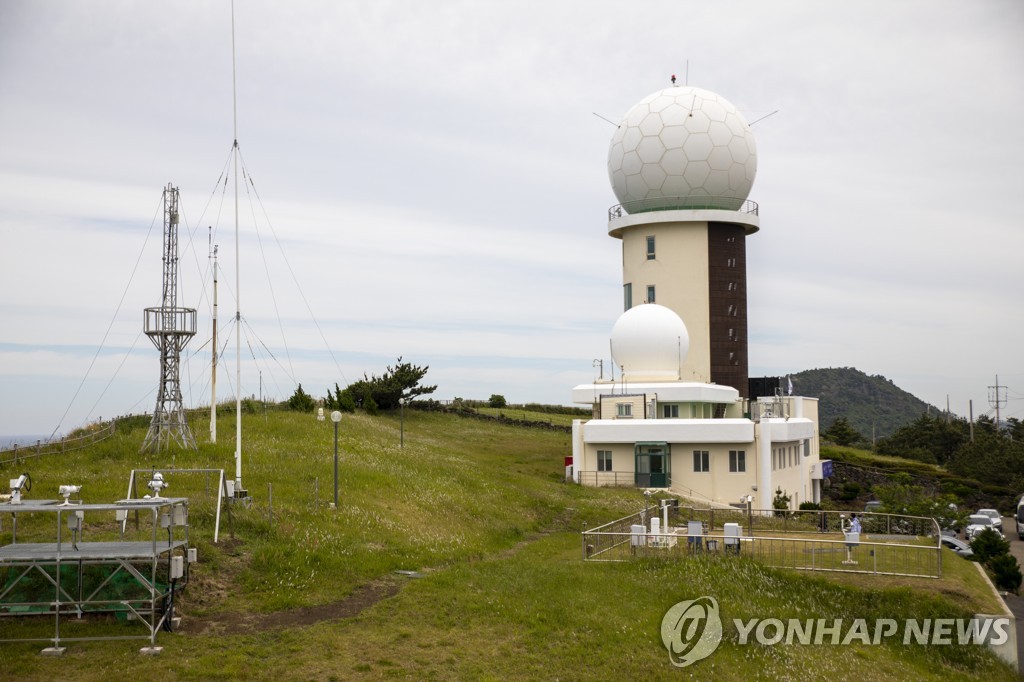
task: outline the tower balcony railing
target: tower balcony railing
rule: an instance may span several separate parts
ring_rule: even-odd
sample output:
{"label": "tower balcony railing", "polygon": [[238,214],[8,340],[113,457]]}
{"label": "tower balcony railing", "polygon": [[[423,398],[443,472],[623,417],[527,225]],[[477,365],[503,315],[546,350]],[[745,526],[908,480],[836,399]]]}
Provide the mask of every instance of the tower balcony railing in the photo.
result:
{"label": "tower balcony railing", "polygon": [[759,215],[759,206],[755,201],[736,198],[701,196],[668,196],[664,197],[653,197],[626,202],[612,206],[608,212],[609,222],[629,215],[648,212],[674,210],[726,210],[755,215]]}
{"label": "tower balcony railing", "polygon": [[196,332],[196,322],[197,310],[189,308],[166,307],[152,307],[145,309],[144,326],[145,333],[150,336],[167,336],[171,335],[184,336],[193,336]]}

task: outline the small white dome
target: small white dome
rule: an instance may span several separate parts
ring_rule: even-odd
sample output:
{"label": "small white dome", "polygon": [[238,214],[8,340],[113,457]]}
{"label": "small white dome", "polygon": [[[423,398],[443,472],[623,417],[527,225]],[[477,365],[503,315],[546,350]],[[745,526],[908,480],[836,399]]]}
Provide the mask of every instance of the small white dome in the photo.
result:
{"label": "small white dome", "polygon": [[643,304],[634,307],[622,314],[616,322],[611,333],[612,357],[627,379],[646,378],[675,379],[679,377],[680,368],[689,350],[689,336],[684,322],[672,309],[656,304]]}
{"label": "small white dome", "polygon": [[719,208],[738,211],[748,196],[756,175],[757,157],[754,137],[750,128],[735,106],[715,93],[692,87],[670,87],[648,95],[628,111],[612,138],[609,151],[608,169],[613,191],[627,213],[668,208]]}

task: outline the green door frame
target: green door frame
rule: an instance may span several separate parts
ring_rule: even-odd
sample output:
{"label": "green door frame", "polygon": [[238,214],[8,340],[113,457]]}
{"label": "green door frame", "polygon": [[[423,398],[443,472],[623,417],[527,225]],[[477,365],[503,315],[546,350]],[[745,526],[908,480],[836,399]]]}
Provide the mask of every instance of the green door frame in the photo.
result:
{"label": "green door frame", "polygon": [[635,463],[635,486],[643,488],[668,488],[671,484],[671,453],[669,444],[665,442],[639,442],[634,445]]}

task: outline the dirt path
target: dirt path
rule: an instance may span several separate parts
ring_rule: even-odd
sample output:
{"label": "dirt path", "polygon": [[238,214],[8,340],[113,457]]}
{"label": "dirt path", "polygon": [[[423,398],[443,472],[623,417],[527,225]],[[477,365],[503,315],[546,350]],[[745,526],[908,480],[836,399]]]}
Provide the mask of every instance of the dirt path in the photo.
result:
{"label": "dirt path", "polygon": [[344,599],[328,604],[268,613],[243,613],[223,614],[213,618],[184,618],[178,631],[187,635],[229,635],[244,634],[280,628],[311,625],[316,623],[353,617],[382,600],[392,597],[399,592],[405,580],[382,579],[359,587]]}

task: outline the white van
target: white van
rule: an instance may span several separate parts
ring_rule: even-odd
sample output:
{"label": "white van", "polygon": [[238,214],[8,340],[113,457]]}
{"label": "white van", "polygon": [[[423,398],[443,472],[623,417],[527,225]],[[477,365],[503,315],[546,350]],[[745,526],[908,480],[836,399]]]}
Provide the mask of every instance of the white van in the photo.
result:
{"label": "white van", "polygon": [[1024,540],[1024,496],[1022,496],[1017,505],[1015,516],[1017,532],[1019,539]]}

